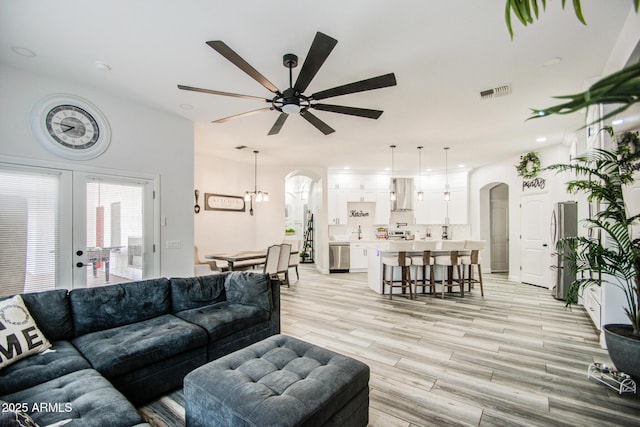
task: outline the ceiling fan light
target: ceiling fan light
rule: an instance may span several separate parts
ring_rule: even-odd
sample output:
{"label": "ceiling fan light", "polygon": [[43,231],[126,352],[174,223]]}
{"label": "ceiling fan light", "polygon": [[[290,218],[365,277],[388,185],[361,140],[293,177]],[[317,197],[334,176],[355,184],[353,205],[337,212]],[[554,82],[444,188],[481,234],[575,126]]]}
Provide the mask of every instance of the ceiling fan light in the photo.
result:
{"label": "ceiling fan light", "polygon": [[264,202],[268,202],[269,200],[269,196],[267,192],[264,192],[263,195],[263,200]]}
{"label": "ceiling fan light", "polygon": [[282,112],[283,112],[290,115],[291,114],[296,114],[300,112],[301,108],[300,106],[294,103],[287,103],[282,106]]}
{"label": "ceiling fan light", "polygon": [[395,201],[396,199],[396,195],[395,191],[391,191],[390,194],[390,199],[391,201]]}
{"label": "ceiling fan light", "polygon": [[262,202],[263,200],[263,193],[259,191],[256,195],[255,201],[258,202]]}
{"label": "ceiling fan light", "polygon": [[251,199],[251,194],[249,192],[245,192],[244,199],[244,201],[249,202]]}
{"label": "ceiling fan light", "polygon": [[417,200],[419,201],[423,201],[424,199],[424,193],[421,191],[420,190],[417,194]]}
{"label": "ceiling fan light", "polygon": [[444,194],[444,200],[446,201],[450,201],[450,193],[449,191],[445,191]]}

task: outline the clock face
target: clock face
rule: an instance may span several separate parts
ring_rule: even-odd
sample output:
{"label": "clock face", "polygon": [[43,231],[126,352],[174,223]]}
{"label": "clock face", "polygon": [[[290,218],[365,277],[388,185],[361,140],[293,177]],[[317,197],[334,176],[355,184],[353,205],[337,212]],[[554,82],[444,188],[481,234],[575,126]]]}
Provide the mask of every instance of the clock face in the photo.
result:
{"label": "clock face", "polygon": [[73,149],[86,149],[91,147],[98,141],[100,134],[99,126],[94,117],[82,108],[72,105],[60,105],[51,109],[48,113],[45,120],[47,130],[53,139],[63,146]]}
{"label": "clock face", "polygon": [[32,126],[38,139],[49,152],[61,157],[74,160],[86,160],[97,157],[108,148],[110,141],[110,129],[105,116],[98,108],[88,101],[74,95],[56,94],[44,98],[35,105],[32,114]]}

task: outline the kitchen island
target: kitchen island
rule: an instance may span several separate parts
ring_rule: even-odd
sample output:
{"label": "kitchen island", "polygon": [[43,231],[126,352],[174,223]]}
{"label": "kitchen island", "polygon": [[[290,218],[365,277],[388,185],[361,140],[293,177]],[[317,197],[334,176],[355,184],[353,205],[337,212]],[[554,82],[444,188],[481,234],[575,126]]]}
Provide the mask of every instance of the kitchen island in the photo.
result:
{"label": "kitchen island", "polygon": [[[382,294],[382,256],[393,256],[398,254],[391,249],[393,242],[386,240],[380,240],[363,243],[360,244],[367,248],[367,264],[368,284],[371,289],[378,294]],[[411,267],[411,280],[414,282],[416,273],[418,280],[422,280],[422,267],[417,268]],[[442,281],[442,274],[443,268],[440,266],[433,266],[435,274],[435,278],[436,282]],[[401,274],[399,267],[393,270],[393,280],[400,280]],[[423,253],[420,251],[407,251],[407,256],[419,256]],[[449,252],[443,252],[433,251],[431,256],[447,254]],[[401,289],[394,289],[394,293],[401,293]],[[411,245],[411,241],[406,241],[407,245]]]}

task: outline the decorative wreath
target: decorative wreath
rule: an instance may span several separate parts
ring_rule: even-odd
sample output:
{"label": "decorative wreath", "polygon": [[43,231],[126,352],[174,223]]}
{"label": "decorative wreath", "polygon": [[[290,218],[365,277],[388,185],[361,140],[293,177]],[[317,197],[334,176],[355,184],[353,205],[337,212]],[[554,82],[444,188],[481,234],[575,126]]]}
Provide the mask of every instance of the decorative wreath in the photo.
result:
{"label": "decorative wreath", "polygon": [[526,179],[530,179],[536,177],[539,173],[541,169],[540,161],[536,152],[530,152],[525,155],[521,157],[521,161],[516,167],[518,175]]}

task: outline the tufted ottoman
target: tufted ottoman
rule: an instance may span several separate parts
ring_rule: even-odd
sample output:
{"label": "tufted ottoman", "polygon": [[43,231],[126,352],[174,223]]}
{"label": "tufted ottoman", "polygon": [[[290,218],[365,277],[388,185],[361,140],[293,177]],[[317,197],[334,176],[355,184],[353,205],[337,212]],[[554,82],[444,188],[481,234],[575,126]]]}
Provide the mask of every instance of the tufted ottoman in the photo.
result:
{"label": "tufted ottoman", "polygon": [[286,335],[275,335],[195,369],[184,378],[186,421],[187,427],[206,426],[358,426],[366,426],[368,422],[369,382],[369,367],[364,363]]}

